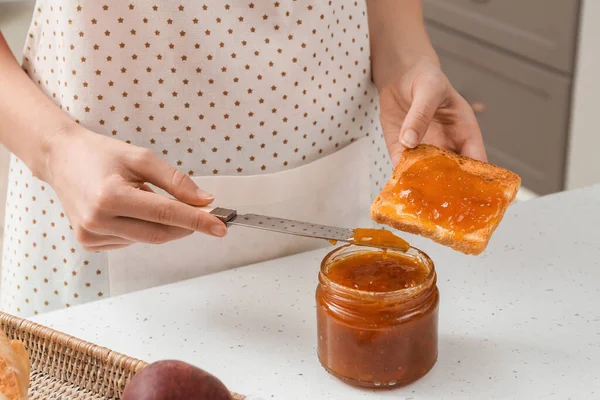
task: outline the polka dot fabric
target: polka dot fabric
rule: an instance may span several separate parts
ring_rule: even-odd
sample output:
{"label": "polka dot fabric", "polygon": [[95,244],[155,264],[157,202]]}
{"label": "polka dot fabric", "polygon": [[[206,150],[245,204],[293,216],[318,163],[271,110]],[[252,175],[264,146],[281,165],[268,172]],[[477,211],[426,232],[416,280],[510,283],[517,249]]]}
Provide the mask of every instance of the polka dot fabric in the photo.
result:
{"label": "polka dot fabric", "polygon": [[[335,152],[365,135],[372,144],[372,190],[375,197],[391,169],[378,120],[378,98],[371,78],[367,19],[364,1],[349,2],[265,1],[94,2],[38,0],[22,62],[27,73],[59,107],[86,128],[151,150],[191,176],[257,175],[295,168]],[[35,178],[19,159],[12,157],[4,245],[1,308],[23,317],[109,296],[107,257],[102,253],[88,253],[79,246],[52,188]]]}

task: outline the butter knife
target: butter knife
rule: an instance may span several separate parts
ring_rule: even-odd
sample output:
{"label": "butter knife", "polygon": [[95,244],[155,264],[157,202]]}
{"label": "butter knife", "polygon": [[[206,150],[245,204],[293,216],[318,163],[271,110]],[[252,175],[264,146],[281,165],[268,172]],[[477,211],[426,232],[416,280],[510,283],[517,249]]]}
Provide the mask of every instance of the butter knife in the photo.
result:
{"label": "butter knife", "polygon": [[389,231],[385,230],[361,228],[353,229],[335,227],[255,214],[240,214],[235,210],[218,207],[201,207],[200,209],[218,218],[227,225],[234,225],[298,236],[328,240],[335,245],[338,241],[365,246],[407,251],[410,247],[409,243],[394,235]]}

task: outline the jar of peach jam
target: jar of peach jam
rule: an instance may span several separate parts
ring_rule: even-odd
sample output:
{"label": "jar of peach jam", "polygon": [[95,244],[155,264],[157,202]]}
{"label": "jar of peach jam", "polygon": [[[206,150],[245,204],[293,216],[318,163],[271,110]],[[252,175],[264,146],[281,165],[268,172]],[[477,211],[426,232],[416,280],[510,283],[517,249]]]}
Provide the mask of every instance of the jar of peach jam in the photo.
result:
{"label": "jar of peach jam", "polygon": [[322,262],[316,294],[317,310],[318,356],[322,365],[333,375],[353,385],[375,388],[387,388],[405,385],[424,376],[435,364],[438,352],[438,314],[439,296],[434,265],[430,258],[420,250],[411,247],[406,253],[350,245],[346,245],[329,253]]}

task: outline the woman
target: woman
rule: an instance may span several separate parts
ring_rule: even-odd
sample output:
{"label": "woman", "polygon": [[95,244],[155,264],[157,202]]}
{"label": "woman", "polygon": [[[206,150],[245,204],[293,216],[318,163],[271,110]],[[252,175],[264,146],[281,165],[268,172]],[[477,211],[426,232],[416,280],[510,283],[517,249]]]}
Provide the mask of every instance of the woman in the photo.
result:
{"label": "woman", "polygon": [[2,268],[1,309],[25,316],[314,248],[322,243],[238,228],[228,231],[220,221],[196,207],[212,204],[239,210],[350,227],[368,224],[368,207],[405,148],[426,141],[485,161],[485,153],[479,128],[468,103],[448,84],[424,29],[420,0],[377,0],[341,2],[281,0],[263,3],[254,0],[154,2],[93,2],[38,0],[21,69],[2,40],[0,46],[0,139],[12,152]]}

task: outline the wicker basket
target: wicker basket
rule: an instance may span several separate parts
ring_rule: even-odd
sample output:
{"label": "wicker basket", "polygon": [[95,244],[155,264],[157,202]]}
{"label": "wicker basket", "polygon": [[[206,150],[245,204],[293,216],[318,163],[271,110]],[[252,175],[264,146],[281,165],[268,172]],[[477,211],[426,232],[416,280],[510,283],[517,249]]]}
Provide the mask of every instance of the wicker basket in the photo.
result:
{"label": "wicker basket", "polygon": [[[0,327],[10,339],[17,339],[23,342],[29,353],[32,367],[29,400],[114,400],[121,399],[125,386],[135,374],[147,365],[146,363],[81,340],[41,325],[0,312]],[[233,394],[234,400],[243,400],[244,396]]]}

